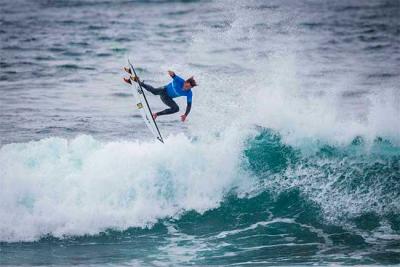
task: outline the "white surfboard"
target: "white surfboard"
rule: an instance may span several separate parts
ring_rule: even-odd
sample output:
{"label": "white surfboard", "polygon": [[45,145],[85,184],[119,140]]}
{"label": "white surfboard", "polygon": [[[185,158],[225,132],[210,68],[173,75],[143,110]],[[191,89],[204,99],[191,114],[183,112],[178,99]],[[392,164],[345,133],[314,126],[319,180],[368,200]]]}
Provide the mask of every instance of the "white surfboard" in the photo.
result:
{"label": "white surfboard", "polygon": [[[152,116],[152,112],[149,105],[144,92],[142,88],[139,83],[132,81],[132,89],[136,104],[136,108],[139,110],[141,115],[145,122],[145,123],[156,139],[157,139],[161,142],[164,143],[162,136],[155,121]],[[130,68],[133,73],[133,75],[137,76],[136,72],[133,66],[129,60],[128,58],[128,61]]]}

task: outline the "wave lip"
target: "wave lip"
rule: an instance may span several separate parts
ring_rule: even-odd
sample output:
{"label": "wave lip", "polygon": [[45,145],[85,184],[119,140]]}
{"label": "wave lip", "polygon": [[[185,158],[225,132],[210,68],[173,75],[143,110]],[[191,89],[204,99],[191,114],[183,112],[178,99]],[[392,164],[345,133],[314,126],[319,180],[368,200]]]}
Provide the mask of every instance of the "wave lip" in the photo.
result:
{"label": "wave lip", "polygon": [[244,151],[247,160],[244,167],[259,178],[259,191],[269,191],[277,195],[295,190],[299,191],[303,198],[313,202],[320,213],[324,222],[352,229],[357,229],[358,232],[381,231],[383,226],[385,234],[399,235],[400,195],[400,148],[389,141],[378,137],[371,145],[361,137],[355,137],[350,144],[338,146],[321,142],[306,142],[295,147],[284,143],[279,133],[264,128],[255,138],[249,140]]}

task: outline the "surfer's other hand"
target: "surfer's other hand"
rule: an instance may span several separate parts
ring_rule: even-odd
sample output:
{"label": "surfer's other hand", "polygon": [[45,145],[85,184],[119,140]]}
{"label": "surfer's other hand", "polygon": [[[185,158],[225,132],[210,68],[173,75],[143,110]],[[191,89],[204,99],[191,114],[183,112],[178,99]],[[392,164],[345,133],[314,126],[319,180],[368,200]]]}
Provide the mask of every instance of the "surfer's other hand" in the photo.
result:
{"label": "surfer's other hand", "polygon": [[175,73],[173,71],[169,70],[168,69],[168,73],[171,77],[172,79],[175,75]]}
{"label": "surfer's other hand", "polygon": [[181,114],[181,120],[183,123],[186,119],[187,115],[183,114],[182,116]]}

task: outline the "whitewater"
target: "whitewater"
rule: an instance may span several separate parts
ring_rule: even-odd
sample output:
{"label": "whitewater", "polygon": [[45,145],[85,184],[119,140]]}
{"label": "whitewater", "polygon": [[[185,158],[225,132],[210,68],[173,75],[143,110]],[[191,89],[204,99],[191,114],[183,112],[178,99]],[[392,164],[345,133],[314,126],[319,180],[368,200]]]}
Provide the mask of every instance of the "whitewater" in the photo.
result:
{"label": "whitewater", "polygon": [[[194,265],[328,265],[400,264],[400,57],[399,2],[374,0],[367,3],[334,1],[330,3],[283,1],[140,2],[108,1],[31,2],[20,0],[15,3],[4,3],[1,22],[2,27],[0,91],[0,265],[101,265],[158,266]],[[122,83],[122,69],[128,56],[134,58],[141,78],[154,85],[168,83],[166,70],[171,69],[185,77],[193,74],[200,85],[193,89],[193,107],[186,123],[180,123],[178,115],[158,118],[158,125],[165,139],[165,145],[153,139],[137,111],[128,87]],[[155,112],[164,108],[158,98],[149,95],[150,104]],[[185,100],[177,100],[182,109]]]}

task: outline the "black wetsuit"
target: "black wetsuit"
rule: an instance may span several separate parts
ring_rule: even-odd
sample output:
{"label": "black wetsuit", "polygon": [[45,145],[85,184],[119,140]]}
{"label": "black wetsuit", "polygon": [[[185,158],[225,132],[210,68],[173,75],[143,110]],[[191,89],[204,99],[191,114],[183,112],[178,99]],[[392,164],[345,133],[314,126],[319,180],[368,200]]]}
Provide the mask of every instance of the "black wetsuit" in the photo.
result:
{"label": "black wetsuit", "polygon": [[[154,95],[160,95],[160,97],[163,103],[167,105],[169,108],[162,111],[156,113],[158,116],[171,114],[175,113],[179,111],[179,107],[175,101],[168,95],[167,90],[167,86],[159,87],[160,88],[155,88],[152,86],[141,82],[140,85],[148,91],[152,93]],[[185,115],[188,115],[190,111],[191,107],[191,103],[188,103],[186,110]]]}

